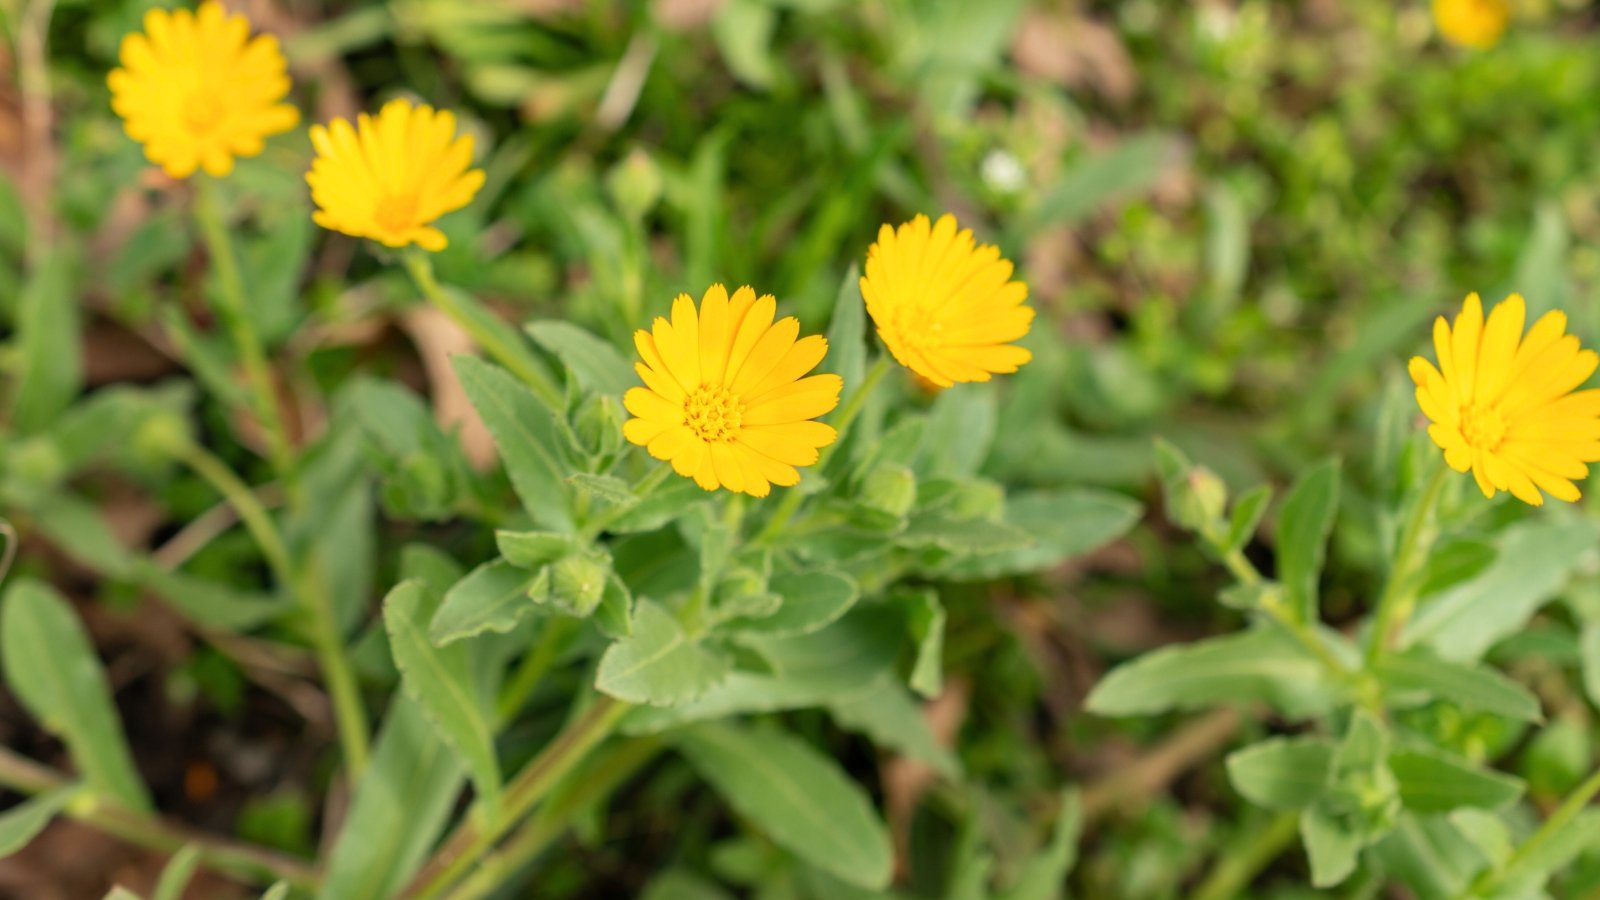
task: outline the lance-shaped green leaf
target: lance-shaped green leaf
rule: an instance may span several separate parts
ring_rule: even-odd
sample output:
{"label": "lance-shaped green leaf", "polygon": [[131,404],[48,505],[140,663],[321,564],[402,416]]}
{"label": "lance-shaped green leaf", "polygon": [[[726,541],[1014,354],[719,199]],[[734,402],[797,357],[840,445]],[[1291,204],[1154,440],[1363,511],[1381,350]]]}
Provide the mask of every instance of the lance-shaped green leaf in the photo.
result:
{"label": "lance-shaped green leaf", "polygon": [[1158,650],[1116,668],[1098,683],[1088,698],[1087,709],[1100,715],[1119,716],[1156,713],[1174,709],[1193,709],[1217,704],[1262,701],[1292,716],[1310,716],[1330,709],[1337,693],[1318,663],[1307,651],[1277,629],[1261,628]]}
{"label": "lance-shaped green leaf", "polygon": [[544,349],[557,357],[585,390],[619,397],[638,383],[632,366],[615,347],[582,327],[560,320],[537,320],[525,325],[525,331]]}
{"label": "lance-shaped green leaf", "polygon": [[1269,739],[1232,753],[1226,758],[1226,768],[1230,781],[1239,793],[1256,805],[1273,810],[1302,810],[1320,798],[1328,786],[1334,751],[1333,744],[1321,738],[1301,737]]}
{"label": "lance-shaped green leaf", "polygon": [[751,729],[724,723],[707,723],[679,732],[676,745],[693,766],[741,816],[766,833],[774,842],[810,863],[854,885],[875,890],[887,886],[892,870],[892,854],[887,830],[863,789],[848,777],[833,760],[798,739],[774,729]]}
{"label": "lance-shaped green leaf", "polygon": [[407,693],[432,719],[468,771],[481,798],[491,809],[498,801],[501,784],[489,715],[476,689],[470,645],[459,643],[440,648],[428,639],[427,628],[440,601],[422,580],[410,580],[397,585],[384,600],[384,619],[396,665]]}
{"label": "lance-shaped green leaf", "polygon": [[511,480],[529,515],[542,527],[569,532],[574,528],[566,479],[573,471],[562,451],[562,439],[550,409],[506,371],[474,357],[461,355],[452,358],[454,369],[471,402],[491,432]]}
{"label": "lance-shaped green leaf", "polygon": [[1091,489],[1026,492],[1007,498],[1002,520],[1009,528],[1019,530],[1031,537],[1028,545],[956,558],[940,568],[939,576],[960,580],[987,580],[1049,569],[1096,549],[1122,536],[1137,522],[1141,509],[1139,504],[1119,494]]}
{"label": "lance-shaped green leaf", "polygon": [[429,636],[433,643],[439,646],[488,631],[508,633],[525,616],[538,608],[529,591],[542,593],[538,586],[549,582],[547,570],[530,571],[501,558],[479,566],[449,589],[429,624]]}
{"label": "lance-shaped green leaf", "polygon": [[751,633],[776,637],[807,634],[825,627],[843,616],[856,601],[859,591],[854,581],[842,574],[823,571],[776,574],[768,583],[768,590],[782,599],[782,604],[775,613],[757,618],[741,618],[730,621],[725,627]]}
{"label": "lance-shaped green leaf", "polygon": [[1300,832],[1310,865],[1312,886],[1319,888],[1327,888],[1341,883],[1354,871],[1360,851],[1366,842],[1361,830],[1347,818],[1330,813],[1322,803],[1304,810],[1300,819]]}
{"label": "lance-shaped green leaf", "polygon": [[1429,698],[1443,699],[1465,709],[1492,713],[1531,722],[1540,721],[1541,715],[1538,698],[1517,683],[1482,665],[1454,663],[1439,658],[1425,648],[1416,648],[1404,653],[1385,656],[1375,667],[1375,673],[1386,691],[1392,694],[1414,692]]}
{"label": "lance-shaped green leaf", "polygon": [[958,758],[934,736],[916,700],[899,678],[880,677],[873,688],[865,692],[828,701],[827,710],[839,726],[865,735],[881,748],[891,750],[926,764],[943,777],[957,779],[962,773]]}
{"label": "lance-shaped green leaf", "polygon": [[1280,514],[1276,534],[1276,547],[1279,581],[1284,585],[1291,608],[1299,621],[1309,623],[1317,620],[1317,584],[1323,564],[1325,545],[1337,512],[1340,474],[1338,460],[1328,460],[1310,470],[1298,479],[1289,493]]}
{"label": "lance-shaped green leaf", "polygon": [[829,324],[827,336],[828,351],[822,364],[822,370],[840,375],[847,393],[858,387],[864,377],[866,356],[865,304],[860,292],[859,284],[860,272],[858,264],[852,263],[841,282]]}
{"label": "lance-shaped green leaf", "polygon": [[0,660],[7,684],[24,706],[67,746],[73,761],[90,786],[132,810],[150,811],[150,798],[132,761],[103,669],[85,632],[68,603],[45,584],[27,579],[16,581],[6,593],[0,616]]}
{"label": "lance-shaped green leaf", "polygon": [[946,615],[937,593],[930,589],[917,592],[907,597],[908,609],[908,626],[917,650],[909,680],[910,687],[925,697],[936,697],[942,690],[944,631]]}
{"label": "lance-shaped green leaf", "polygon": [[170,859],[160,875],[151,900],[180,900],[186,890],[198,867],[200,860],[199,846],[191,843],[180,848]]}
{"label": "lance-shaped green leaf", "polygon": [[24,847],[47,826],[54,816],[64,809],[78,788],[74,785],[58,788],[35,796],[7,810],[0,814],[0,859],[8,857]]}
{"label": "lance-shaped green leaf", "polygon": [[692,639],[668,612],[651,601],[641,599],[636,603],[630,635],[612,644],[601,659],[595,684],[600,691],[631,703],[672,706],[690,701],[704,693],[725,677],[729,666],[726,659]]}
{"label": "lance-shaped green leaf", "polygon": [[1025,866],[1013,886],[999,896],[1004,900],[1050,900],[1061,896],[1065,879],[1076,861],[1083,821],[1081,800],[1076,790],[1070,789],[1062,792],[1054,833],[1049,844]]}
{"label": "lance-shaped green leaf", "polygon": [[1389,766],[1399,784],[1401,801],[1407,809],[1420,813],[1444,813],[1463,807],[1474,807],[1493,810],[1505,807],[1521,796],[1524,788],[1521,779],[1475,766],[1465,761],[1437,751],[1414,748],[1390,754]]}

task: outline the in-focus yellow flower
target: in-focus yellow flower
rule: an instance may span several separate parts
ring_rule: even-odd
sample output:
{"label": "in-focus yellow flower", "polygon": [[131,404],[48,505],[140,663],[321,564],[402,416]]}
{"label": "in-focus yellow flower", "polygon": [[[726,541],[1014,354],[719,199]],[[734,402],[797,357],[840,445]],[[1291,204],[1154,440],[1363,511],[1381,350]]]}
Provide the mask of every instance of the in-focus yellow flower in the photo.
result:
{"label": "in-focus yellow flower", "polygon": [[1507,26],[1510,11],[1508,0],[1433,0],[1432,9],[1435,22],[1441,34],[1448,40],[1459,45],[1480,50],[1492,47],[1499,41]]}
{"label": "in-focus yellow flower", "polygon": [[932,226],[924,214],[894,229],[885,224],[870,249],[860,289],[880,337],[898,362],[941,388],[957,382],[988,381],[993,373],[1012,373],[1031,359],[1031,352],[1008,343],[1027,335],[1035,311],[1026,305],[1027,285],[1010,279],[1014,268],[993,245],[976,245],[971,230],[958,230],[955,217],[945,214]]}
{"label": "in-focus yellow flower", "polygon": [[354,236],[376,240],[390,247],[403,247],[415,243],[432,252],[446,248],[447,237],[431,224],[445,214],[466,206],[485,182],[483,170],[469,169],[473,152],[472,135],[457,136],[455,115],[398,99],[386,104],[376,118],[362,113],[356,126],[342,118],[309,130],[317,154],[307,178],[316,206],[313,218],[320,226]]}
{"label": "in-focus yellow flower", "polygon": [[836,408],[843,382],[837,374],[804,375],[820,363],[827,351],[827,339],[816,335],[798,339],[799,323],[793,316],[774,322],[776,303],[771,294],[758,297],[750,287],[741,287],[730,297],[723,284],[714,284],[705,293],[698,309],[687,293],[675,298],[671,321],[657,316],[651,331],[637,330],[634,342],[643,361],[634,365],[645,386],[631,389],[623,396],[626,409],[635,416],[624,424],[624,436],[709,491],[721,487],[759,497],[768,496],[771,484],[790,487],[800,480],[796,467],[817,463],[820,449],[836,440],[835,428],[812,420]]}
{"label": "in-focus yellow flower", "polygon": [[1575,391],[1595,370],[1600,359],[1593,350],[1581,350],[1576,336],[1564,334],[1567,318],[1559,311],[1546,312],[1524,336],[1526,309],[1522,296],[1512,295],[1494,307],[1486,322],[1478,294],[1471,294],[1451,328],[1441,316],[1434,323],[1434,340],[1439,368],[1418,356],[1409,361],[1418,404],[1432,423],[1427,431],[1456,472],[1471,470],[1486,497],[1501,489],[1534,506],[1543,505],[1539,488],[1560,500],[1577,501],[1581,495],[1573,482],[1588,476],[1587,462],[1600,461],[1600,390]]}
{"label": "in-focus yellow flower", "polygon": [[113,109],[122,120],[127,134],[144,145],[146,157],[175,178],[186,178],[202,167],[213,176],[223,176],[232,171],[235,159],[259,155],[265,138],[291,129],[299,120],[298,110],[282,102],[291,86],[276,38],[268,34],[251,37],[249,23],[243,15],[229,15],[217,1],[207,0],[196,11],[152,9],[144,17],[144,32],[125,35],[120,48],[121,66],[108,74]]}

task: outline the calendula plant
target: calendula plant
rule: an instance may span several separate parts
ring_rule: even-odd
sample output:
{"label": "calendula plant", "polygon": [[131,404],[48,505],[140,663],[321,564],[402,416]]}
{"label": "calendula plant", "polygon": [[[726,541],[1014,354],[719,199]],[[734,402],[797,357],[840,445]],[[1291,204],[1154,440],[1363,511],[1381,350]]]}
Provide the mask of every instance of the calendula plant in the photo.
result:
{"label": "calendula plant", "polygon": [[[1586,485],[1600,449],[1591,193],[1595,56],[1581,38],[1537,34],[1566,8],[1485,0],[1282,4],[795,2],[592,4],[469,0],[315,3],[0,0],[0,141],[0,736],[0,891],[26,896],[353,898],[611,897],[792,900],[1304,897],[1585,898],[1600,889],[1595,713],[1600,707],[1600,529]],[[1476,294],[1426,328],[1458,283],[1517,286],[1487,312]]]}

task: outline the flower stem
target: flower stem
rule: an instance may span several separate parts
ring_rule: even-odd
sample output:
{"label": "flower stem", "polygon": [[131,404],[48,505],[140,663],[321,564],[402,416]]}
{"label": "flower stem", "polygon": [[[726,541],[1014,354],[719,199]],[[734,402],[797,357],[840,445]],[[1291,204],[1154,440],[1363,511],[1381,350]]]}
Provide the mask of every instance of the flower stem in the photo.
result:
{"label": "flower stem", "polygon": [[221,460],[197,444],[187,440],[172,449],[174,454],[226,498],[259,546],[276,579],[299,598],[312,620],[311,642],[328,685],[343,753],[352,780],[358,778],[366,764],[368,749],[366,718],[356,682],[338,635],[332,602],[322,578],[314,571],[296,573],[286,544],[267,511],[251,489]]}
{"label": "flower stem", "polygon": [[1277,857],[1296,835],[1298,828],[1298,816],[1294,813],[1279,813],[1268,821],[1263,828],[1243,835],[1242,840],[1222,850],[1214,867],[1192,895],[1195,900],[1226,900],[1244,895],[1249,885],[1270,862]]}
{"label": "flower stem", "polygon": [[196,180],[194,214],[219,282],[218,308],[241,360],[250,387],[253,410],[268,447],[269,458],[283,485],[291,506],[299,506],[300,497],[294,453],[280,414],[272,376],[262,344],[247,313],[247,299],[233,244],[221,213],[214,179],[199,176]]}
{"label": "flower stem", "polygon": [[[892,366],[890,358],[887,354],[879,356],[875,364],[864,377],[861,383],[844,404],[832,424],[838,434],[835,441],[821,450],[813,468],[819,472],[826,465],[847,434],[848,429],[863,408],[867,399]],[[782,501],[755,540],[758,545],[771,544],[784,529],[797,511],[805,495],[792,487],[786,493]]]}
{"label": "flower stem", "polygon": [[548,618],[535,644],[523,657],[511,680],[499,693],[497,704],[497,719],[502,726],[510,721],[521,709],[530,695],[556,660],[566,638],[574,632],[578,619],[558,616]]}
{"label": "flower stem", "polygon": [[[1325,670],[1338,679],[1348,678],[1351,673],[1317,636],[1310,625],[1287,613],[1281,603],[1266,602],[1259,605],[1260,611],[1292,636],[1318,660]],[[1212,527],[1201,530],[1201,536],[1212,545],[1225,566],[1239,583],[1249,586],[1261,585],[1265,579],[1239,549],[1221,551],[1225,543]]]}
{"label": "flower stem", "polygon": [[497,362],[513,373],[551,409],[560,410],[564,404],[563,393],[528,350],[515,343],[515,334],[483,308],[477,306],[468,298],[441,285],[434,274],[431,259],[425,251],[415,250],[403,254],[404,264],[425,299],[451,319]]}
{"label": "flower stem", "polygon": [[[196,832],[161,818],[139,813],[96,798],[88,802],[70,801],[64,811],[65,815],[133,844],[170,854],[189,844],[198,848],[201,865],[249,883],[261,880],[283,880],[308,891],[314,890],[318,882],[317,873],[302,861],[266,848]],[[0,748],[0,785],[23,794],[35,795],[70,786],[73,782],[65,775],[20,756],[5,748]]]}
{"label": "flower stem", "polygon": [[1538,851],[1572,824],[1573,820],[1586,808],[1600,791],[1600,770],[1596,770],[1566,798],[1551,816],[1525,841],[1514,851],[1504,865],[1481,874],[1460,896],[1464,898],[1492,896],[1495,889],[1510,875],[1515,875],[1517,868],[1535,857]]}
{"label": "flower stem", "polygon": [[630,704],[603,695],[581,716],[572,722],[525,767],[507,787],[499,816],[489,822],[470,816],[436,852],[413,880],[404,896],[419,898],[436,898],[457,881],[509,830],[520,822],[538,802],[602,740],[609,735],[623,715],[632,708]]}
{"label": "flower stem", "polygon": [[1404,524],[1394,560],[1377,605],[1373,625],[1369,634],[1365,657],[1369,668],[1393,647],[1415,607],[1420,576],[1436,534],[1435,524],[1436,512],[1448,471],[1444,466],[1436,464],[1423,492],[1412,508]]}

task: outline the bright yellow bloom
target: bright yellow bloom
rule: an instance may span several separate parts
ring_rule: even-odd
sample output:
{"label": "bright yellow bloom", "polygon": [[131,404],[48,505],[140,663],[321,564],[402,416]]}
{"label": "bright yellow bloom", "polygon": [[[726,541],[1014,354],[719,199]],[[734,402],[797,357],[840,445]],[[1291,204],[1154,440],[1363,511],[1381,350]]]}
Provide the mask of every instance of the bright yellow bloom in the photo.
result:
{"label": "bright yellow bloom", "polygon": [[146,157],[174,178],[187,178],[200,167],[213,176],[223,176],[232,171],[235,159],[259,155],[265,138],[291,129],[299,120],[298,110],[282,102],[291,86],[276,38],[266,34],[252,38],[246,17],[228,14],[218,2],[206,0],[197,11],[152,9],[144,15],[144,32],[125,35],[120,47],[120,66],[108,75],[113,110],[122,118],[127,135],[144,145]]}
{"label": "bright yellow bloom", "polygon": [[354,236],[376,240],[390,247],[403,247],[415,243],[432,252],[446,248],[447,237],[431,224],[442,215],[466,206],[484,183],[484,171],[469,168],[474,148],[471,135],[457,136],[455,115],[399,99],[388,102],[376,117],[360,114],[357,126],[337,118],[326,127],[312,126],[310,135],[317,154],[307,178],[317,210],[312,217],[320,226]]}
{"label": "bright yellow bloom", "polygon": [[1576,336],[1564,334],[1567,316],[1557,310],[1544,314],[1524,336],[1526,309],[1522,296],[1512,295],[1494,307],[1486,322],[1478,294],[1471,294],[1451,328],[1441,316],[1433,325],[1438,368],[1418,356],[1409,363],[1419,406],[1432,423],[1427,431],[1456,472],[1471,470],[1486,497],[1501,489],[1534,506],[1543,505],[1539,488],[1560,500],[1575,501],[1581,496],[1573,481],[1588,477],[1587,462],[1600,461],[1600,389],[1574,392],[1595,370],[1600,359],[1593,350],[1581,350]]}
{"label": "bright yellow bloom", "polygon": [[768,496],[770,485],[793,486],[800,478],[795,467],[816,464],[820,449],[837,439],[834,427],[811,420],[836,408],[843,382],[837,374],[804,375],[819,364],[828,350],[824,336],[797,338],[800,324],[793,316],[774,322],[776,303],[771,294],[758,297],[750,287],[741,287],[730,297],[721,283],[707,289],[698,309],[690,296],[682,293],[674,301],[671,321],[657,316],[652,331],[637,330],[634,340],[642,361],[634,366],[646,386],[631,389],[623,396],[626,409],[635,416],[624,424],[624,436],[709,491],[721,487],[759,497]]}
{"label": "bright yellow bloom", "polygon": [[1459,45],[1480,50],[1492,47],[1498,42],[1507,26],[1510,11],[1508,0],[1433,0],[1432,9],[1435,22],[1441,34],[1448,40]]}
{"label": "bright yellow bloom", "polygon": [[924,214],[894,229],[884,224],[869,252],[865,272],[859,287],[880,337],[898,362],[941,388],[957,382],[988,381],[993,373],[1012,373],[1032,358],[1028,350],[1009,344],[1027,334],[1035,311],[1026,305],[1027,285],[1010,279],[1014,269],[994,245],[975,245],[971,230],[957,230],[955,217],[945,214],[932,226]]}

